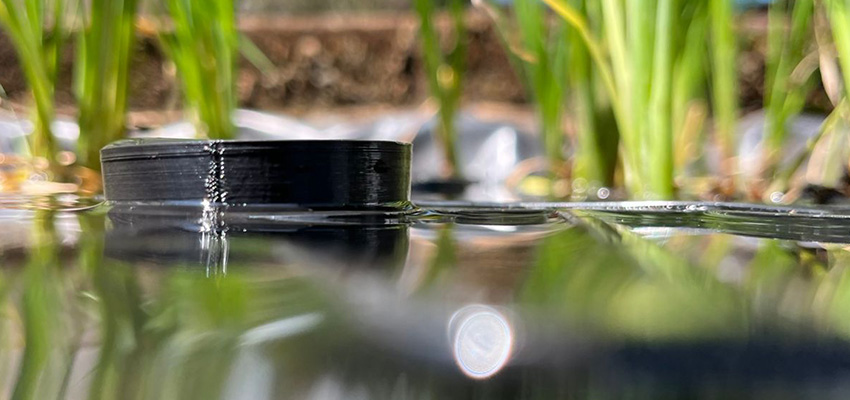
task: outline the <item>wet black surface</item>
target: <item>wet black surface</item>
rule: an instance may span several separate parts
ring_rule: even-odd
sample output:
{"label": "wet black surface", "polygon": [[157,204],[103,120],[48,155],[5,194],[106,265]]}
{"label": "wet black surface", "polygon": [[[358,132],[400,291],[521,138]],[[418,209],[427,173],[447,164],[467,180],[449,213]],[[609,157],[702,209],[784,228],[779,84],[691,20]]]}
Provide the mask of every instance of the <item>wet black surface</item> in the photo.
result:
{"label": "wet black surface", "polygon": [[401,209],[409,204],[411,144],[387,141],[327,140],[251,141],[214,141],[149,139],[117,142],[102,149],[105,197],[113,201],[202,201],[231,204],[274,204],[305,208],[359,209]]}

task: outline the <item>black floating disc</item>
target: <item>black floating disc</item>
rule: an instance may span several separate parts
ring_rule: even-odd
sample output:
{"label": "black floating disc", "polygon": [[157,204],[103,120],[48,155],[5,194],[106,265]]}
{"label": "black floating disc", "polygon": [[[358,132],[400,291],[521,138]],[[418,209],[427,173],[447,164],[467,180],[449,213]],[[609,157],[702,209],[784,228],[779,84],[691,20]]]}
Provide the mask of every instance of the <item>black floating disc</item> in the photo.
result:
{"label": "black floating disc", "polygon": [[227,205],[265,205],[272,204],[308,208],[345,209],[400,209],[409,206],[411,144],[387,141],[326,140],[260,141],[219,141],[147,139],[118,141],[100,150],[106,199],[115,202],[206,202]]}

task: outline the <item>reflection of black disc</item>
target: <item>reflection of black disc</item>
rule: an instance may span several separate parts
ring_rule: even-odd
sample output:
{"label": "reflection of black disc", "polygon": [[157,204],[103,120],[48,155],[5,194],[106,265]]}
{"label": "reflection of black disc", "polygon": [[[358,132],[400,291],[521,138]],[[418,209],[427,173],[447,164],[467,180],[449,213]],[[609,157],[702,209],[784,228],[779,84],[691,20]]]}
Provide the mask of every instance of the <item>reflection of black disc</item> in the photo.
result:
{"label": "reflection of black disc", "polygon": [[110,201],[153,202],[174,201],[203,201],[233,205],[252,204],[275,204],[306,208],[343,209],[400,209],[409,205],[411,145],[405,143],[386,141],[324,140],[276,141],[216,141],[151,139],[121,141],[105,147],[101,153],[106,198]]}
{"label": "reflection of black disc", "polygon": [[351,212],[338,217],[324,212],[322,218],[316,217],[316,212],[298,214],[293,212],[283,213],[261,212],[249,207],[238,207],[234,210],[217,209],[212,211],[197,206],[133,205],[114,204],[108,212],[110,227],[106,235],[105,253],[108,257],[128,261],[146,261],[161,265],[202,265],[224,256],[234,265],[277,263],[286,256],[281,253],[296,252],[300,258],[314,256],[317,261],[349,266],[393,267],[403,262],[408,251],[408,225],[393,218],[381,218],[394,215],[381,212]]}

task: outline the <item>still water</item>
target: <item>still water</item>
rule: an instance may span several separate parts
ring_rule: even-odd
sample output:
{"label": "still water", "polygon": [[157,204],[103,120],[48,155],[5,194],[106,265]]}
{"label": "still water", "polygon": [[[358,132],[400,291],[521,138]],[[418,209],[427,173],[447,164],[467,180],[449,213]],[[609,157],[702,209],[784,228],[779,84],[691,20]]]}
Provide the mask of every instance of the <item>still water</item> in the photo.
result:
{"label": "still water", "polygon": [[487,205],[433,203],[405,213],[320,212],[252,207],[222,209],[188,204],[103,204],[71,198],[0,198],[0,398],[35,399],[472,399],[847,398],[850,383],[850,212],[840,209],[802,209],[699,203],[594,203]]}

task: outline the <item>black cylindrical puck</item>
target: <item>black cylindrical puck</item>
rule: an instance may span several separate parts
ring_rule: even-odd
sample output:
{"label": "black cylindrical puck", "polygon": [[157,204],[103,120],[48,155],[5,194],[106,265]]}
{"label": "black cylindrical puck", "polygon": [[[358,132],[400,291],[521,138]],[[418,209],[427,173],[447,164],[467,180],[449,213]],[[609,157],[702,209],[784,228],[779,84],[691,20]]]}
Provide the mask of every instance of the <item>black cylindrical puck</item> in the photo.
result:
{"label": "black cylindrical puck", "polygon": [[314,209],[400,209],[409,206],[411,144],[387,141],[331,140],[253,141],[221,141],[145,139],[121,141],[106,146],[101,152],[105,197],[110,202],[202,202],[227,205],[279,205]]}

